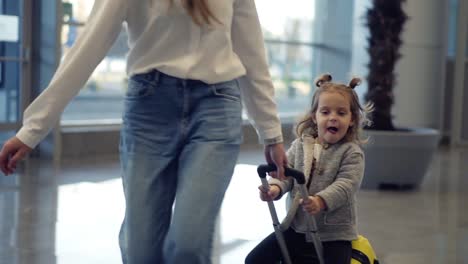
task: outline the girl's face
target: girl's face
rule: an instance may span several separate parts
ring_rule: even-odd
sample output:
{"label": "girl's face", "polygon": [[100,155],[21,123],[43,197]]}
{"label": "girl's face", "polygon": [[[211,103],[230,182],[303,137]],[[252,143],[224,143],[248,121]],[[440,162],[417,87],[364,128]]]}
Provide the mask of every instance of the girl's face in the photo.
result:
{"label": "girl's face", "polygon": [[317,126],[318,134],[318,139],[320,143],[334,144],[340,141],[346,134],[350,126],[354,125],[354,121],[351,114],[350,101],[347,95],[333,91],[323,92],[319,97],[318,107],[312,118]]}

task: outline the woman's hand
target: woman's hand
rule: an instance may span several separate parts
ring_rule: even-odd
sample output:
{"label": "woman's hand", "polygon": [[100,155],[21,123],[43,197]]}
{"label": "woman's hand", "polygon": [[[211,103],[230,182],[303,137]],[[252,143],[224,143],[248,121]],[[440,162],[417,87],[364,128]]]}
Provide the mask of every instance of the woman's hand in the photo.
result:
{"label": "woman's hand", "polygon": [[262,185],[257,188],[260,190],[260,199],[263,201],[272,201],[277,198],[281,191],[278,185],[269,185],[269,190],[267,190]]}
{"label": "woman's hand", "polygon": [[6,141],[2,148],[0,152],[0,169],[5,175],[9,175],[15,171],[17,164],[17,162],[25,158],[32,150],[32,149],[15,137],[13,137]]}
{"label": "woman's hand", "polygon": [[319,196],[310,196],[306,199],[301,199],[300,202],[302,206],[304,211],[310,214],[314,215],[325,209],[326,209],[326,205],[323,199]]}
{"label": "woman's hand", "polygon": [[274,178],[276,178],[280,180],[285,180],[286,178],[284,174],[284,168],[288,163],[283,143],[278,143],[276,144],[266,145],[264,149],[265,159],[268,164],[275,164],[277,168],[277,173],[275,174],[269,174]]}

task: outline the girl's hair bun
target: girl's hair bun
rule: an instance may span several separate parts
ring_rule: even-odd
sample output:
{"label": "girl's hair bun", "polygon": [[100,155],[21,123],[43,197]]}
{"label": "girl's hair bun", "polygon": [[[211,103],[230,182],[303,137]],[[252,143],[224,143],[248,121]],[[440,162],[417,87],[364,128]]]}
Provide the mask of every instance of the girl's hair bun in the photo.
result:
{"label": "girl's hair bun", "polygon": [[352,79],[349,83],[349,87],[352,89],[353,89],[357,86],[361,84],[361,79],[356,77]]}
{"label": "girl's hair bun", "polygon": [[316,79],[315,82],[316,86],[319,87],[323,84],[327,82],[330,82],[332,80],[332,76],[330,74],[326,73],[327,74],[323,74]]}

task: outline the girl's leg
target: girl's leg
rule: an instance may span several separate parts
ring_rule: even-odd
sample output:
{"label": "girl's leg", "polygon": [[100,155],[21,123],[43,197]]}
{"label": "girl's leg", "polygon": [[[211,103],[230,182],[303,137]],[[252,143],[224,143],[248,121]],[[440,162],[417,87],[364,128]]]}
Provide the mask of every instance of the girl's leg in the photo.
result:
{"label": "girl's leg", "polygon": [[186,140],[178,162],[178,181],[173,219],[164,247],[164,263],[177,263],[206,264],[211,263],[211,254],[215,222],[226,190],[229,184],[237,160],[241,138],[241,106],[239,88],[236,81],[233,81],[215,85],[207,85],[201,82],[189,81],[184,84],[184,104],[185,110],[182,125]]}
{"label": "girl's leg", "polygon": [[[350,241],[330,241],[328,242],[323,242],[324,256],[325,264],[349,264],[351,261],[351,256],[352,250]],[[319,264],[319,263],[313,243],[306,243],[303,234],[301,240],[296,241],[297,246],[292,249],[292,262],[296,264]]]}
{"label": "girl's leg", "polygon": [[181,139],[180,126],[180,116],[182,105],[177,89],[167,85],[162,85],[158,80],[159,73],[153,72],[132,77],[129,81],[129,88],[125,102],[120,148],[124,191],[126,202],[125,219],[122,225],[119,239],[124,264],[155,264],[162,263],[162,248],[170,224],[177,183],[177,158]]}
{"label": "girl's leg", "polygon": [[326,264],[347,264],[351,263],[352,249],[351,242],[349,241],[331,241],[329,242],[325,242],[323,243],[324,251],[324,255]]}
{"label": "girl's leg", "polygon": [[[284,235],[291,259],[293,264],[318,264],[319,262],[314,245],[315,244],[306,242],[305,236],[304,234],[295,232],[291,227],[283,233]],[[350,241],[332,241],[328,242],[323,242],[325,264],[349,264],[351,261],[351,256],[352,250]],[[248,262],[251,263],[270,263],[268,262]],[[269,253],[268,250],[273,250],[267,248],[265,252]]]}
{"label": "girl's leg", "polygon": [[281,251],[276,238],[275,233],[273,233],[268,236],[253,249],[247,256],[245,260],[245,264],[274,264],[278,263],[282,258]]}
{"label": "girl's leg", "polygon": [[[295,264],[304,263],[314,263],[316,256],[313,245],[305,242],[305,236],[302,234],[295,231],[291,228],[290,228],[283,232],[283,235],[291,261]],[[278,261],[284,261],[282,253],[276,238],[275,233],[272,233],[266,238],[250,252],[245,261],[246,264],[275,264],[280,262]]]}
{"label": "girl's leg", "polygon": [[319,263],[313,243],[306,242],[305,235],[301,233],[298,233],[291,228],[285,231],[285,238],[291,259],[293,264],[312,264]]}

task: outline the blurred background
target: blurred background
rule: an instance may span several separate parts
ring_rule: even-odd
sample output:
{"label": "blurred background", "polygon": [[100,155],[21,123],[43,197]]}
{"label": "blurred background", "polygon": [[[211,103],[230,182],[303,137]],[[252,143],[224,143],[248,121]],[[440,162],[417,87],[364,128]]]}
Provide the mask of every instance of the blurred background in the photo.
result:
{"label": "blurred background", "polygon": [[[438,131],[437,152],[433,155],[424,179],[415,189],[383,191],[375,189],[361,191],[362,231],[370,235],[385,263],[468,263],[465,253],[468,248],[468,220],[463,203],[466,199],[463,189],[468,186],[466,161],[468,145],[468,91],[467,87],[468,3],[463,0],[406,0],[403,5],[408,18],[402,34],[401,56],[395,68],[394,106],[392,110],[393,121],[397,127],[424,127]],[[67,107],[52,131],[13,177],[0,177],[0,263],[119,263],[116,235],[123,210],[117,154],[123,99],[126,90],[125,59],[127,51],[127,37],[123,28],[118,39],[77,96]],[[363,83],[355,89],[361,100],[365,101],[369,60],[368,47],[369,32],[365,19],[366,11],[373,6],[373,0],[255,0],[263,32],[268,60],[276,92],[276,97],[287,143],[293,139],[292,131],[295,121],[309,106],[315,87],[313,79],[323,72],[330,72],[336,81],[347,83],[354,76],[362,77]],[[95,0],[0,0],[0,145],[20,128],[23,110],[47,86],[57,66],[85,28]],[[262,150],[245,115],[244,143],[238,167],[225,202],[235,209],[223,209],[218,234],[217,263],[240,263],[249,249],[270,231],[268,213],[262,210],[264,204],[252,203],[243,211],[235,205],[236,190],[244,191],[247,197],[243,205],[256,198],[256,177],[249,178],[250,191],[246,191],[243,175],[255,173],[254,166],[262,162]],[[247,232],[228,228],[240,224],[232,220],[246,212],[250,213],[249,219],[262,219]],[[240,221],[242,227],[250,223]]]}

